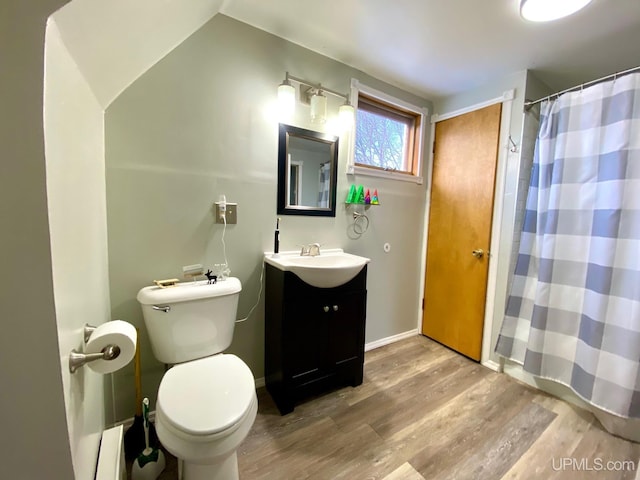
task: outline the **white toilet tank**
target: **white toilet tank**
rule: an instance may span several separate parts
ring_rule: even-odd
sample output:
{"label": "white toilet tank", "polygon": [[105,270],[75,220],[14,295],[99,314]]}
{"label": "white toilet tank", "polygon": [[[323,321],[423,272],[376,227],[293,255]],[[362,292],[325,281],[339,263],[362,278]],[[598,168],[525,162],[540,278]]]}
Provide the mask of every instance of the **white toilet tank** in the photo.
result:
{"label": "white toilet tank", "polygon": [[209,284],[205,281],[181,283],[172,287],[162,288],[155,286],[144,287],[138,292],[137,300],[141,304],[145,323],[155,357],[160,361],[167,364],[176,364],[212,355],[223,351],[228,348],[232,341],[235,324],[239,294],[241,290],[241,283],[238,278],[230,277],[215,284]]}

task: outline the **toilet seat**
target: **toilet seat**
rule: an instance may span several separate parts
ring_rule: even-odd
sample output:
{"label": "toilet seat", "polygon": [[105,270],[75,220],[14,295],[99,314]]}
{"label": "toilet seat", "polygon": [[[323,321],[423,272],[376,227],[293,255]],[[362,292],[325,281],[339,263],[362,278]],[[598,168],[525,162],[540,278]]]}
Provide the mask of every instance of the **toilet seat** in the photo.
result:
{"label": "toilet seat", "polygon": [[215,436],[234,430],[252,408],[255,401],[255,383],[252,372],[246,364],[236,356],[231,354],[219,354],[174,366],[164,376],[159,387],[157,406],[158,413],[171,429],[194,439]]}

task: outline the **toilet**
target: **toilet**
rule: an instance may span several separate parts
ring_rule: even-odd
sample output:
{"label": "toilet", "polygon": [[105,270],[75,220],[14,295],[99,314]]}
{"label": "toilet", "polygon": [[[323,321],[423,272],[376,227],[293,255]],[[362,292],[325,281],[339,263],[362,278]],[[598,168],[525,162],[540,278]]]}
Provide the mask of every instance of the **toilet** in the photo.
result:
{"label": "toilet", "polygon": [[183,283],[169,288],[150,286],[140,290],[136,298],[141,305],[154,356],[160,361],[173,366],[164,374],[159,387],[156,408],[155,427],[159,440],[166,449],[180,460],[183,480],[238,480],[238,471],[236,450],[247,435],[256,417],[257,401],[254,377],[248,366],[238,356],[222,353],[232,342],[241,284],[237,278],[231,277],[210,285],[207,281]]}

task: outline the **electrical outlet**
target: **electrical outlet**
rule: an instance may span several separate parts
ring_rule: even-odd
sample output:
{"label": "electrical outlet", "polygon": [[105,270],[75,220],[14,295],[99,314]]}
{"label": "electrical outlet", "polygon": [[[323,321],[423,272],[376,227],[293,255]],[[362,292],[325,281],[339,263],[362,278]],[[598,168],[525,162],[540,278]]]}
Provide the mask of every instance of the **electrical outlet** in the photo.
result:
{"label": "electrical outlet", "polygon": [[[226,210],[225,215],[226,219],[226,224],[237,224],[237,210],[238,206],[237,203],[232,203],[226,202]],[[215,208],[216,223],[222,224],[225,223],[221,217],[220,206],[216,201]]]}

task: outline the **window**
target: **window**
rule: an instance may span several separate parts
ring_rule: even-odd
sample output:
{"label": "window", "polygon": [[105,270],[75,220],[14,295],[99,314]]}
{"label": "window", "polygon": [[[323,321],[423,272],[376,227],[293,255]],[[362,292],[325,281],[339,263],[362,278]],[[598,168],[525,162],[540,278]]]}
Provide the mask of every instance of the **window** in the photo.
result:
{"label": "window", "polygon": [[358,97],[353,162],[354,172],[376,175],[415,181],[421,184],[422,128],[424,114],[420,108],[408,105],[379,92],[375,95],[368,92],[373,91],[360,86],[356,93]]}

